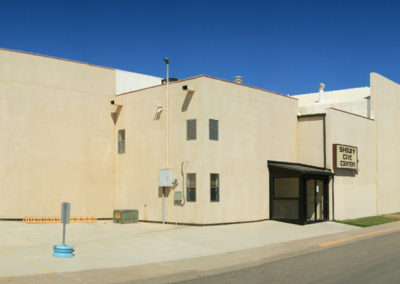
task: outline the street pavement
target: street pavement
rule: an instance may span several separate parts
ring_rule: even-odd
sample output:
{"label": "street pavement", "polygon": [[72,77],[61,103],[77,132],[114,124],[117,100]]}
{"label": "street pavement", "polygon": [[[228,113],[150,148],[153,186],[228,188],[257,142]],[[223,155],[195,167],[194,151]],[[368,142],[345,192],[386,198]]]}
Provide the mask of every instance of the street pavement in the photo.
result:
{"label": "street pavement", "polygon": [[400,233],[399,231],[386,235],[380,235],[373,238],[365,239],[319,251],[288,258],[281,260],[239,270],[212,276],[199,278],[192,280],[181,282],[180,283],[192,284],[209,283],[231,284],[240,283],[277,283],[281,284],[304,283],[351,283],[355,284],[378,283],[400,283]]}

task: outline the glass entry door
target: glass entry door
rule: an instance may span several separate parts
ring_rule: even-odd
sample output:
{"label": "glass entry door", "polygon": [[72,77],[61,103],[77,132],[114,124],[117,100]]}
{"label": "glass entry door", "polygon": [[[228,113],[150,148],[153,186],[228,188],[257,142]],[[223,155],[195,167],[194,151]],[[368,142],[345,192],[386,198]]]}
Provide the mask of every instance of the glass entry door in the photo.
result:
{"label": "glass entry door", "polygon": [[307,179],[306,184],[306,222],[321,221],[325,219],[325,204],[326,192],[325,185],[323,180],[315,179]]}

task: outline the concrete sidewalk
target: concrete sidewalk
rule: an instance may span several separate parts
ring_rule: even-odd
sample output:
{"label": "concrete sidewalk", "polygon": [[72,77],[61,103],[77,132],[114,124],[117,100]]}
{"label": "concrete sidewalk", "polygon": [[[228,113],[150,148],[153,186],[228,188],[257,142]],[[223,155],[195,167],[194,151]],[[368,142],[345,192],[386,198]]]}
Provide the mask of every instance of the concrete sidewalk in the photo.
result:
{"label": "concrete sidewalk", "polygon": [[[27,225],[19,223],[0,223],[1,233],[0,267],[3,274],[0,277],[0,283],[119,283],[123,282],[136,283],[169,283],[232,271],[289,257],[303,255],[349,242],[400,231],[400,221],[367,228],[359,228],[330,222],[304,226],[300,226],[268,221],[259,223],[209,227],[179,227],[156,224],[115,225],[110,223],[94,224],[74,224],[70,229],[71,243],[77,248],[77,255],[72,259],[59,259],[51,257],[51,250],[46,243],[53,237],[60,237],[51,232],[56,228],[60,229],[60,225]],[[14,276],[7,276],[6,271],[14,271]],[[73,241],[72,236],[79,237],[80,241]],[[14,230],[6,232],[5,228]],[[46,231],[52,236],[44,235]],[[4,241],[8,242],[7,247]]]}
{"label": "concrete sidewalk", "polygon": [[[49,279],[49,283],[67,272],[71,272],[110,268],[119,269],[135,266],[135,278],[156,276],[165,273],[172,274],[177,273],[192,263],[198,258],[212,256],[218,262],[233,265],[238,264],[250,259],[246,254],[251,253],[262,252],[261,256],[265,256],[272,252],[272,246],[278,246],[284,243],[290,249],[290,242],[307,239],[320,239],[324,236],[353,231],[355,227],[337,223],[328,222],[302,226],[272,221],[242,224],[198,227],[167,225],[148,223],[121,225],[105,221],[92,224],[73,224],[67,225],[67,234],[66,243],[75,247],[76,255],[70,259],[60,259],[52,256],[52,245],[60,243],[62,232],[62,224],[26,224],[19,222],[0,222],[0,280],[15,280],[22,281],[24,278],[12,278],[16,276],[43,274],[50,274],[40,280]],[[204,271],[208,269],[217,269],[219,266],[211,261],[203,264]],[[147,271],[143,268],[150,264],[154,266]],[[270,251],[265,251],[265,247],[270,247]],[[236,258],[228,257],[237,254]],[[97,280],[105,280],[104,276]],[[81,271],[79,275],[86,275]],[[68,276],[69,281],[73,280]]]}
{"label": "concrete sidewalk", "polygon": [[260,247],[243,250],[238,250],[221,254],[180,260],[127,267],[54,274],[50,274],[43,276],[26,277],[17,279],[18,283],[56,283],[171,283],[235,271],[291,257],[301,256],[353,241],[362,240],[373,237],[400,231],[400,222],[395,222],[367,228],[355,228],[337,233],[290,241],[274,243]]}

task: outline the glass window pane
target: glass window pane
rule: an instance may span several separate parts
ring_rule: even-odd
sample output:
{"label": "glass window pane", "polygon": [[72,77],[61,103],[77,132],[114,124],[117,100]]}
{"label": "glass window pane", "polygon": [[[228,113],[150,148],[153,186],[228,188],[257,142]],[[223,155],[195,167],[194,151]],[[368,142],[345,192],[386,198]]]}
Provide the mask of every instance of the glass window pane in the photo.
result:
{"label": "glass window pane", "polygon": [[121,129],[119,130],[118,131],[118,153],[125,153],[125,129]]}
{"label": "glass window pane", "polygon": [[189,195],[189,200],[187,201],[196,201],[196,189],[194,188],[189,188],[189,193],[188,197]]}
{"label": "glass window pane", "polygon": [[306,195],[307,205],[306,203],[307,209],[307,217],[306,215],[307,221],[314,220],[315,218],[315,183],[314,179],[308,179],[306,183]]}
{"label": "glass window pane", "polygon": [[192,120],[187,120],[187,140],[196,140],[197,133],[196,132],[196,120],[194,119]]}
{"label": "glass window pane", "polygon": [[316,216],[317,220],[323,220],[324,218],[324,184],[322,180],[316,180],[316,200],[315,198],[316,204]]}
{"label": "glass window pane", "polygon": [[210,201],[219,201],[219,174],[210,174]]}
{"label": "glass window pane", "polygon": [[188,174],[187,175],[187,186],[190,187],[196,187],[196,174],[190,173]]}
{"label": "glass window pane", "polygon": [[211,188],[210,195],[211,193],[210,200],[213,201],[219,201],[219,192],[218,188]]}
{"label": "glass window pane", "polygon": [[191,202],[195,202],[196,200],[196,174],[192,173],[188,173],[187,176],[187,201]]}
{"label": "glass window pane", "polygon": [[219,136],[218,121],[219,120],[210,119],[209,122],[209,139],[212,140],[218,140]]}
{"label": "glass window pane", "polygon": [[213,187],[218,187],[219,185],[219,174],[211,174],[210,179],[210,185]]}
{"label": "glass window pane", "polygon": [[299,201],[296,199],[275,199],[277,200],[273,200],[273,207],[272,218],[277,219],[283,219],[294,220],[299,219]]}
{"label": "glass window pane", "polygon": [[298,198],[299,196],[299,179],[297,178],[274,178],[274,198]]}

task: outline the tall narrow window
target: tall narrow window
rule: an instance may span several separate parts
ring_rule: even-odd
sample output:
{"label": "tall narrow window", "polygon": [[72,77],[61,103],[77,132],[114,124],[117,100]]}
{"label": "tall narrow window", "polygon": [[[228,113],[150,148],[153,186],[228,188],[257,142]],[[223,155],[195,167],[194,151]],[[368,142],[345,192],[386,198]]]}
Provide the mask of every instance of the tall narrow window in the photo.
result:
{"label": "tall narrow window", "polygon": [[213,202],[219,202],[219,174],[211,173],[210,176],[210,201]]}
{"label": "tall narrow window", "polygon": [[196,120],[194,119],[190,120],[187,120],[187,140],[196,140]]}
{"label": "tall narrow window", "polygon": [[209,122],[209,138],[210,140],[214,140],[218,141],[219,136],[218,121],[219,120],[210,119]]}
{"label": "tall narrow window", "polygon": [[118,153],[120,154],[125,153],[125,129],[122,129],[118,130]]}
{"label": "tall narrow window", "polygon": [[194,173],[188,173],[187,176],[187,201],[190,202],[195,202],[196,200],[196,174]]}

